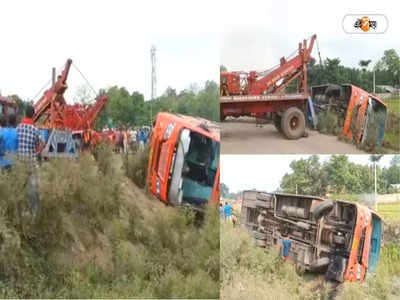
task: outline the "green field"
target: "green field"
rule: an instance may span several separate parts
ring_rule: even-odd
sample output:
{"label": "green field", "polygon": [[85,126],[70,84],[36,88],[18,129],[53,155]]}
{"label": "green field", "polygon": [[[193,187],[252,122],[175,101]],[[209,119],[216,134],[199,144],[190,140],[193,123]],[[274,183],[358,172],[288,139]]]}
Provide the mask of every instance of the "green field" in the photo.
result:
{"label": "green field", "polygon": [[386,105],[387,103],[388,111],[391,112],[392,112],[396,114],[400,114],[400,98],[396,97],[398,98],[392,98],[385,100]]}
{"label": "green field", "polygon": [[400,223],[400,202],[394,202],[396,203],[392,203],[378,204],[378,214],[382,217],[384,221],[399,221]]}

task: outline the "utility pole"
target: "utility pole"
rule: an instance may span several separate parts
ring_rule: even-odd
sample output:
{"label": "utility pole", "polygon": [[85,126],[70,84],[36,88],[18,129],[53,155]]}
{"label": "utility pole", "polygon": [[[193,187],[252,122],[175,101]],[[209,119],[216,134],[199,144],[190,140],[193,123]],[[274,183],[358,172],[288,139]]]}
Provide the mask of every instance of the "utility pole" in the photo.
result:
{"label": "utility pole", "polygon": [[[151,80],[151,100],[152,101],[156,98],[156,49],[154,45],[152,45],[150,50],[151,58],[152,69]],[[150,126],[152,129],[153,124],[152,119],[152,102],[151,102],[150,105]]]}
{"label": "utility pole", "polygon": [[373,70],[373,92],[375,95],[375,70]]}

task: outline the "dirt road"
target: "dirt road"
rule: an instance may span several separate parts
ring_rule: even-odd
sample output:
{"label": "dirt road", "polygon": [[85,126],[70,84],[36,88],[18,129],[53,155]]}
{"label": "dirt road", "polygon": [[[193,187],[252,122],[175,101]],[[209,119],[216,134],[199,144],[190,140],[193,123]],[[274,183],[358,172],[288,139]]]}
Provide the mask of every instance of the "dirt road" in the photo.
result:
{"label": "dirt road", "polygon": [[254,120],[247,118],[242,119],[228,120],[221,123],[221,154],[365,154],[366,152],[358,149],[353,145],[339,140],[334,136],[325,135],[313,130],[307,130],[308,136],[297,140],[289,140],[279,133],[272,124],[264,124],[261,128],[256,126]]}

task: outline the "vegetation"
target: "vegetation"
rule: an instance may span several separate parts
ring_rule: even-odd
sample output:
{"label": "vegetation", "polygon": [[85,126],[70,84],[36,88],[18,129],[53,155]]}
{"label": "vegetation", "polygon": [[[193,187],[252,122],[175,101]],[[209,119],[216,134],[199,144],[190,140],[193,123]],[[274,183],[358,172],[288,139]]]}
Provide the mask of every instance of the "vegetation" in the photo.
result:
{"label": "vegetation", "polygon": [[[122,174],[106,164],[99,168],[92,157],[84,155],[77,160],[51,160],[40,168],[40,211],[35,217],[30,212],[27,190],[27,171],[24,165],[17,164],[10,173],[0,174],[0,298],[161,298],[177,297],[192,298],[219,298],[219,218],[217,210],[211,206],[207,208],[203,226],[196,226],[193,214],[167,208],[157,201],[144,196],[140,190],[131,191]],[[106,160],[110,159],[108,150],[104,147],[96,155]],[[153,205],[153,210],[144,210],[142,205]]]}
{"label": "vegetation", "polygon": [[[332,155],[327,162],[320,163],[318,155],[314,155],[306,159],[293,160],[290,165],[292,172],[284,175],[281,182],[280,187],[283,192],[292,193],[296,193],[296,189],[299,194],[307,194],[324,196],[328,193],[339,194],[359,194],[372,193],[374,188],[374,166],[362,165],[350,162],[346,155]],[[377,165],[377,189],[379,194],[390,193],[395,191],[393,184],[398,184],[400,176],[400,156],[395,154],[388,168],[381,168]]]}
{"label": "vegetation", "polygon": [[220,193],[222,198],[237,199],[239,193],[236,193],[229,191],[229,187],[225,184],[221,182],[220,185]]}
{"label": "vegetation", "polygon": [[[129,93],[124,87],[112,87],[101,93],[106,93],[109,98],[109,101],[96,122],[96,128],[103,128],[108,125],[109,121],[114,120],[113,125],[117,127],[122,126],[135,126],[150,125],[158,112],[165,111],[202,117],[214,121],[219,121],[219,87],[214,81],[207,81],[203,89],[199,89],[194,86],[190,89],[184,90],[179,93],[174,89],[169,87],[162,96],[150,101],[144,101],[144,96],[138,92]],[[149,119],[151,114],[152,120]]]}
{"label": "vegetation", "polygon": [[133,181],[138,187],[143,188],[146,186],[146,181],[148,170],[147,171],[150,150],[147,144],[144,149],[124,156],[123,159],[123,164],[125,175]]}
{"label": "vegetation", "polygon": [[296,272],[295,266],[284,262],[279,255],[277,249],[272,249],[265,251],[261,248],[256,247],[250,235],[242,228],[238,228],[234,229],[230,223],[222,223],[221,228],[221,299],[269,299],[273,300],[288,299],[327,299],[328,285],[324,280],[317,280],[314,282],[306,282],[302,276]]}

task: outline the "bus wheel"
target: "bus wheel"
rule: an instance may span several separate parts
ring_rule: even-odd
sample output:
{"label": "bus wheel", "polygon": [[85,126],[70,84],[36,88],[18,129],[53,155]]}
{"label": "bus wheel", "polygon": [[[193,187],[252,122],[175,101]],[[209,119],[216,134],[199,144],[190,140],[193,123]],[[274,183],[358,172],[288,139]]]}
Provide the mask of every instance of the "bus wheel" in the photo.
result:
{"label": "bus wheel", "polygon": [[318,220],[321,216],[326,214],[327,213],[333,208],[334,204],[332,200],[325,200],[313,210],[313,218],[316,220]]}
{"label": "bus wheel", "polygon": [[304,136],[305,130],[305,117],[302,111],[296,107],[291,107],[285,111],[282,116],[281,121],[281,127],[284,134],[288,139],[297,139],[303,136]]}

